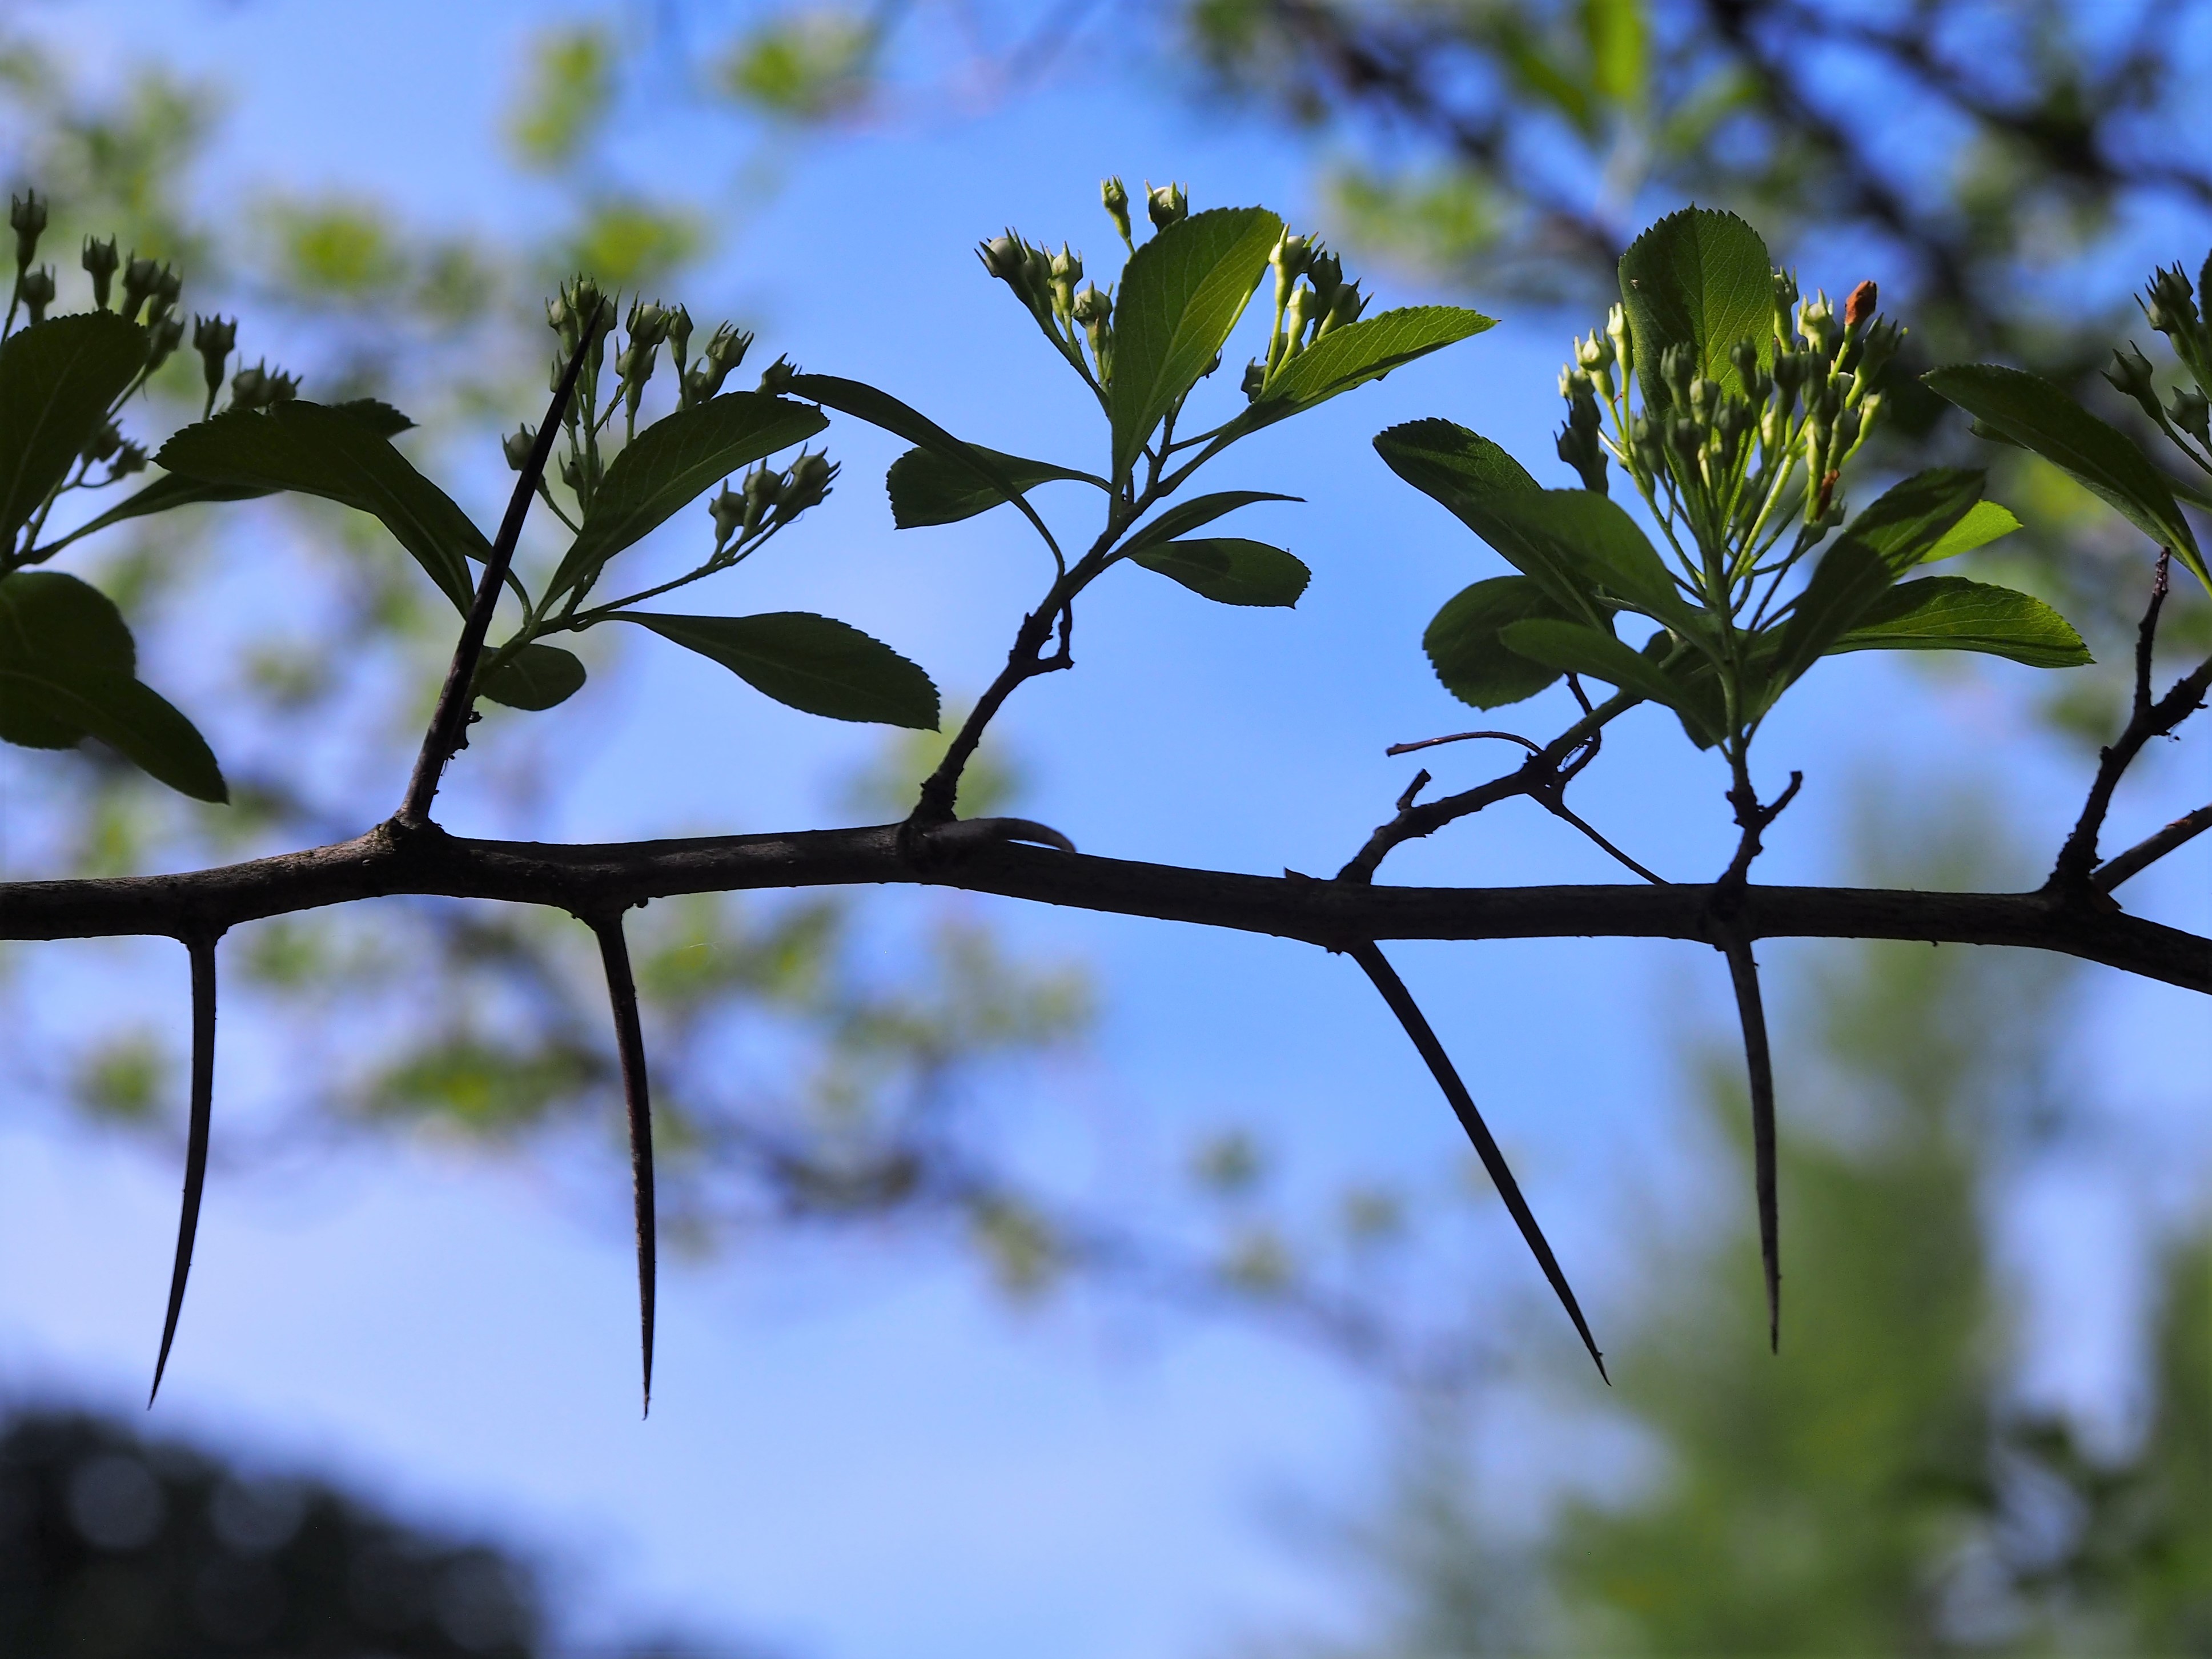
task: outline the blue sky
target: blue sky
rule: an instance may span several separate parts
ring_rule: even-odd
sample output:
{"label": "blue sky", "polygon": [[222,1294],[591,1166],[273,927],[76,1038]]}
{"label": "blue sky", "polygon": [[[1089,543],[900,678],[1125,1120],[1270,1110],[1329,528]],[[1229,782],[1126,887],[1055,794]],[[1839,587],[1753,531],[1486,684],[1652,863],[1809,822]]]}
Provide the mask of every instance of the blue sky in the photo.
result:
{"label": "blue sky", "polygon": [[[351,1473],[405,1504],[500,1528],[571,1563],[583,1606],[757,1635],[828,1659],[1039,1650],[1077,1658],[1212,1650],[1237,1634],[1350,1618],[1350,1590],[1269,1524],[1286,1490],[1351,1502],[1376,1479],[1375,1402],[1319,1360],[1269,1339],[1087,1301],[1013,1316],[956,1265],[769,1255],[667,1273],[653,1419],[635,1419],[630,1272],[620,1194],[596,1206],[507,1169],[425,1146],[211,1186],[184,1334],[155,1422]],[[1250,515],[1316,572],[1296,612],[1227,611],[1128,568],[1083,614],[1077,671],[1027,688],[1004,724],[1033,781],[1022,805],[1096,852],[1260,871],[1333,869],[1383,816],[1413,769],[1382,746],[1476,723],[1434,685],[1417,643],[1435,606],[1497,562],[1376,462],[1366,440],[1393,421],[1449,414],[1504,442],[1549,481],[1561,319],[1524,318],[1243,447],[1212,486],[1292,487],[1310,499]],[[976,441],[1081,462],[1097,443],[1076,389],[968,249],[1002,223],[1104,252],[1100,175],[1187,179],[1195,205],[1260,201],[1310,222],[1309,158],[1268,136],[1105,75],[964,119],[859,135],[785,156],[781,183],[687,288],[695,313],[728,304],[808,367],[878,382]],[[1122,1121],[1166,1145],[1200,1125],[1245,1120],[1283,1134],[1305,1171],[1427,1177],[1464,1156],[1444,1106],[1347,964],[1295,946],[975,902],[1018,944],[1093,964],[1107,1000],[1095,1058],[1027,1110]],[[208,188],[360,189],[436,223],[523,226],[544,205],[501,159],[497,120],[541,6],[49,4],[27,15],[95,74],[149,55],[231,88]],[[1600,1200],[1681,1161],[1676,1039],[1714,1018],[1720,962],[1692,946],[1560,942],[1395,951],[1471,1070],[1561,1254],[1605,1321],[1632,1263]],[[125,1408],[143,1396],[173,1224],[175,1176],[134,1147],[11,1117],[0,1135],[0,1389],[67,1388]],[[534,834],[588,838],[835,822],[834,785],[874,740],[741,695],[717,669],[670,650],[638,653],[561,714],[574,768]],[[2160,1204],[2181,1201],[2207,1139],[2179,1118],[2212,1060],[2203,1012],[2179,991],[2098,982],[2076,1045],[2126,1152],[2029,1195],[2016,1254],[2039,1283],[2030,1378],[2062,1398],[2105,1399],[2118,1376],[2136,1178],[2163,1166]],[[1762,739],[1766,780],[1809,772],[1761,870],[1770,881],[1836,878],[1855,791],[1872,775],[1906,795],[1972,781],[1996,793],[2029,847],[2054,847],[2078,805],[2080,761],[2041,732],[2025,706],[2030,672],[1999,664],[1935,678],[1868,653],[1822,667],[1826,686]],[[981,685],[1044,579],[1042,556],[1008,521],[896,535],[875,481],[899,446],[841,421],[830,439],[846,470],[836,497],[746,578],[748,609],[821,608],[894,642],[957,693]],[[1583,811],[1666,872],[1717,870],[1730,842],[1717,770],[1645,713],[1577,788]],[[1533,810],[1502,809],[1395,859],[1395,879],[1495,883],[1613,878],[1593,849]],[[626,159],[690,169],[719,202],[746,156],[724,130],[672,111],[632,136]],[[2203,798],[2202,740],[2157,761],[2121,811],[2128,838]],[[2212,916],[2203,845],[2130,890],[2152,912],[2202,929]],[[512,829],[463,769],[443,805],[455,830]],[[1502,1231],[1480,1280],[1525,1297],[1534,1273]],[[463,498],[489,519],[504,470],[488,464]],[[1447,787],[1491,759],[1461,749],[1431,763]],[[40,946],[84,974],[112,946]],[[1382,275],[1383,303],[1438,297]],[[226,1050],[225,1075],[251,1076],[254,1054]],[[1806,273],[1838,291],[1859,271]]]}

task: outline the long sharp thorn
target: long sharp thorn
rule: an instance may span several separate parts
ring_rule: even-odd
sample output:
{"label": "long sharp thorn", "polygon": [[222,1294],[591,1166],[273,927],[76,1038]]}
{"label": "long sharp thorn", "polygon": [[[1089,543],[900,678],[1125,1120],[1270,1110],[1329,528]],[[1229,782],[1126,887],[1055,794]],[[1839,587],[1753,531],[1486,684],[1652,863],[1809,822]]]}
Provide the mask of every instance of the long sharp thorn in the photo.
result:
{"label": "long sharp thorn", "polygon": [[1450,1059],[1399,975],[1373,942],[1349,945],[1346,951],[1368,975],[1424,1059],[1451,1106],[1522,1236],[1580,1336],[1605,1382],[1611,1383],[1601,1353],[1573,1293],[1502,1153]]}
{"label": "long sharp thorn", "polygon": [[1738,939],[1723,945],[1742,1026],[1751,1100],[1757,1208],[1771,1351],[1778,1354],[1780,1284],[1775,1095],[1772,1066],[1757,965],[1747,941]]}
{"label": "long sharp thorn", "polygon": [[640,1304],[643,1413],[649,1415],[654,1337],[656,1273],[656,1224],[650,1099],[636,990],[618,913],[614,918],[592,922],[600,946],[611,996],[627,1114],[634,1188],[634,1204]]}
{"label": "long sharp thorn", "polygon": [[150,1410],[159,1390],[180,1316],[190,1269],[204,1184],[210,1130],[216,997],[213,936],[186,939],[190,963],[192,1038],[187,1147],[178,1240],[164,1327],[147,1407]]}

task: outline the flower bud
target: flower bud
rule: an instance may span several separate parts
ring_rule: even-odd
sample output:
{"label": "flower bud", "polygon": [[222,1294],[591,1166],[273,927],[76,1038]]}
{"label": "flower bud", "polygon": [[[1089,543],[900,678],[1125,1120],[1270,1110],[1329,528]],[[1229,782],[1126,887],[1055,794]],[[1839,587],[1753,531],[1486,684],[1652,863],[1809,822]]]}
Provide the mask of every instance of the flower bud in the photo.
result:
{"label": "flower bud", "polygon": [[689,346],[694,325],[686,308],[679,305],[667,313],[666,337],[672,347],[672,356],[680,381],[689,365]]}
{"label": "flower bud", "polygon": [[1286,308],[1284,327],[1285,343],[1284,360],[1296,355],[1304,343],[1304,335],[1309,324],[1319,321],[1317,298],[1310,286],[1302,283],[1291,294]]}
{"label": "flower bud", "polygon": [[518,473],[523,471],[536,441],[537,433],[529,424],[524,422],[515,432],[504,434],[501,440],[502,451],[511,470]]}
{"label": "flower bud", "polygon": [[714,552],[720,556],[734,534],[744,527],[746,516],[746,501],[744,496],[731,490],[726,482],[720,492],[708,503],[715,530]]}
{"label": "flower bud", "polygon": [[222,385],[226,362],[235,343],[237,320],[219,316],[195,317],[192,338],[193,349],[202,356],[207,394],[207,410],[210,410]]}
{"label": "flower bud", "polygon": [[657,302],[648,304],[635,300],[627,318],[626,331],[631,348],[643,346],[649,354],[665,339],[670,319],[670,313]]}
{"label": "flower bud", "polygon": [[757,468],[745,476],[742,487],[744,501],[742,531],[744,536],[750,537],[759,531],[782,494],[784,480],[781,471],[764,467]]}
{"label": "flower bud", "polygon": [[1162,230],[1186,217],[1188,213],[1188,199],[1184,186],[1175,183],[1155,189],[1147,183],[1146,214],[1156,230]]}
{"label": "flower bud", "polygon": [[1240,384],[1240,388],[1249,399],[1255,399],[1264,386],[1267,375],[1266,363],[1261,360],[1255,358],[1249,361]]}
{"label": "flower bud", "polygon": [[800,370],[785,356],[781,355],[762,374],[758,388],[762,392],[779,396],[789,392],[793,381]]}
{"label": "flower bud", "polygon": [[1863,400],[1899,351],[1905,329],[1891,319],[1877,317],[1865,331],[1857,346],[1853,397]]}
{"label": "flower bud", "polygon": [[106,460],[120,448],[122,440],[119,429],[111,422],[103,422],[92,434],[80,451],[80,459],[88,464],[95,464]]}
{"label": "flower bud", "polygon": [[112,483],[123,477],[143,471],[148,465],[149,453],[137,443],[125,440],[108,464],[108,481]]}
{"label": "flower bud", "polygon": [[1268,258],[1276,271],[1279,284],[1293,282],[1305,274],[1316,255],[1316,246],[1311,238],[1294,234],[1285,228]]}
{"label": "flower bud", "polygon": [[179,314],[169,313],[150,322],[148,355],[143,372],[149,376],[161,367],[175,352],[182,342],[185,331],[185,321]]}
{"label": "flower bud", "polygon": [[1129,241],[1129,187],[1118,179],[1100,179],[1098,189],[1098,199],[1105,206],[1107,217],[1114,221],[1114,228],[1121,233],[1122,241]]}
{"label": "flower bud", "polygon": [[1611,342],[1607,337],[1594,330],[1588,337],[1577,337],[1575,346],[1576,361],[1578,366],[1594,376],[1598,370],[1609,366],[1613,360],[1614,351]]}
{"label": "flower bud", "polygon": [[2179,264],[2170,268],[2160,268],[2154,271],[2142,307],[2151,328],[2170,337],[2193,334],[2199,319],[2191,282]]}
{"label": "flower bud", "polygon": [[1024,244],[1022,282],[1018,289],[1034,311],[1041,305],[1049,305],[1052,295],[1053,258],[1042,247]]}
{"label": "flower bud", "polygon": [[17,293],[28,312],[30,324],[35,325],[44,321],[46,308],[52,303],[57,293],[56,278],[52,266],[40,266],[26,271],[18,278]]}
{"label": "flower bud", "polygon": [[1581,430],[1571,422],[1560,431],[1556,446],[1559,458],[1575,469],[1587,489],[1600,494],[1607,493],[1606,470],[1607,459],[1601,445],[1592,433]]}
{"label": "flower bud", "polygon": [[149,295],[145,320],[149,328],[167,318],[181,293],[181,278],[164,264],[156,278]]}
{"label": "flower bud", "polygon": [[718,393],[727,375],[740,365],[755,337],[750,332],[737,329],[726,322],[720,324],[703,348],[697,364],[684,379],[682,395],[686,407],[706,402]]}
{"label": "flower bud", "polygon": [[1325,308],[1332,307],[1344,285],[1340,258],[1334,252],[1317,248],[1308,266],[1307,275]]}
{"label": "flower bud", "polygon": [[1793,313],[1801,295],[1794,271],[1777,270],[1771,273],[1771,296],[1774,336],[1786,343],[1796,335],[1796,324]]}
{"label": "flower bud", "polygon": [[1718,382],[1699,376],[1691,382],[1688,390],[1688,404],[1693,416],[1701,423],[1709,423],[1713,420],[1721,402],[1722,389]]}
{"label": "flower bud", "polygon": [[2203,391],[2191,387],[2177,387],[2171,394],[2168,408],[2173,423],[2195,437],[2200,445],[2212,446],[2212,414],[2208,414],[2208,398]]}
{"label": "flower bud", "polygon": [[2116,389],[2146,409],[2155,419],[2157,412],[2153,367],[2132,342],[2115,350],[2113,365],[2103,371],[2104,378]]}
{"label": "flower bud", "polygon": [[242,368],[233,377],[230,408],[234,410],[254,410],[265,406],[265,392],[269,380],[265,362],[255,366]]}
{"label": "flower bud", "polygon": [[81,258],[82,266],[92,277],[95,305],[103,311],[109,307],[112,279],[119,264],[115,240],[96,240],[88,235],[83,243]]}
{"label": "flower bud", "polygon": [[1615,304],[1609,308],[1606,329],[1607,337],[1613,348],[1614,357],[1624,378],[1633,372],[1634,363],[1632,332],[1622,305]]}
{"label": "flower bud", "polygon": [[1818,290],[1813,299],[1804,302],[1799,308],[1799,331],[1802,337],[1818,355],[1825,358],[1832,358],[1838,333],[1833,307],[1823,290]]}
{"label": "flower bud", "polygon": [[1861,282],[1854,287],[1847,299],[1844,314],[1844,324],[1846,330],[1855,331],[1863,328],[1874,316],[1878,302],[1878,284],[1869,278]]}
{"label": "flower bud", "polygon": [[1346,283],[1340,288],[1317,333],[1326,334],[1358,319],[1368,303],[1368,297],[1360,292],[1358,282]]}
{"label": "flower bud", "polygon": [[162,267],[155,260],[137,257],[134,252],[124,264],[124,291],[121,313],[126,320],[136,322],[145,302],[155,292],[162,274]]}
{"label": "flower bud", "polygon": [[1075,297],[1071,308],[1074,320],[1087,328],[1109,321],[1111,313],[1112,301],[1108,294],[1092,285],[1086,287]]}
{"label": "flower bud", "polygon": [[1677,403],[1687,403],[1691,381],[1694,375],[1695,358],[1691,350],[1680,343],[1663,348],[1660,359],[1661,378]]}
{"label": "flower bud", "polygon": [[787,471],[783,489],[775,507],[775,520],[779,524],[787,524],[826,497],[839,468],[823,454],[802,452]]}
{"label": "flower bud", "polygon": [[48,203],[33,189],[22,198],[11,198],[9,223],[15,234],[16,262],[19,276],[28,270],[35,257],[39,241],[48,222]]}

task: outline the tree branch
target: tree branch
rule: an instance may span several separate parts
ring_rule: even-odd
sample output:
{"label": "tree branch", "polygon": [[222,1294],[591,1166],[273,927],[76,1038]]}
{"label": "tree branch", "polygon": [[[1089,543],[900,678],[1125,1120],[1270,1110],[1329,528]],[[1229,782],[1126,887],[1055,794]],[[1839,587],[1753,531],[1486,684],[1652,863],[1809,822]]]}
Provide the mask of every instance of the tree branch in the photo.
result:
{"label": "tree branch", "polygon": [[609,311],[603,302],[599,311],[585,321],[577,347],[558,385],[520,472],[466,618],[413,772],[399,817],[409,823],[426,823],[445,765],[464,744],[476,692],[475,678],[485,637],[532,500],[543,477],[587,352],[592,351]]}
{"label": "tree branch", "polygon": [[2100,866],[2091,878],[2092,884],[2100,891],[2107,892],[2212,826],[2212,804],[2208,804],[2177,818],[2150,836]]}
{"label": "tree branch", "polygon": [[[1599,937],[1669,938],[1711,945],[1715,888],[1705,884],[1426,889],[1262,876],[1108,859],[989,838],[994,820],[968,820],[979,828],[952,841],[924,872],[901,855],[899,825],[596,845],[479,841],[389,822],[350,842],[205,870],[163,875],[0,883],[0,939],[190,935],[327,905],[401,894],[491,899],[593,914],[677,894],[875,884],[935,884],[1034,902],[1276,936],[1335,949],[1362,940]],[[2027,947],[2074,956],[2194,991],[2212,994],[2212,940],[2108,908],[2073,905],[2052,892],[1967,893],[1753,885],[1743,887],[1730,915],[1741,937],[1860,938]]]}

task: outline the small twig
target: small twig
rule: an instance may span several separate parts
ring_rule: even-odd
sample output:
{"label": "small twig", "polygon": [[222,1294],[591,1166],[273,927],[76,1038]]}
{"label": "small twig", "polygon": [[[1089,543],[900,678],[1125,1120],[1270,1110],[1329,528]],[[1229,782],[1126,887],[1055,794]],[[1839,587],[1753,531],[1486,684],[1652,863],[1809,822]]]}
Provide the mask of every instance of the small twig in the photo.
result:
{"label": "small twig", "polygon": [[563,416],[585,362],[609,313],[603,302],[600,311],[587,321],[522,468],[462,630],[402,805],[397,816],[403,823],[426,823],[446,764],[463,745],[475,696],[475,677],[487,632],[531,505],[562,425]]}
{"label": "small twig", "polygon": [[2045,890],[2062,895],[2106,891],[2142,864],[2105,883],[2096,881],[2098,837],[2118,783],[2137,754],[2154,738],[2169,734],[2200,707],[2212,682],[2212,658],[2209,658],[2154,701],[2152,695],[2152,661],[2157,624],[2169,587],[2170,555],[2161,549],[2151,599],[2138,629],[2134,696],[2129,723],[2114,743],[2100,750],[2099,767],[2078,821],[2061,849]]}
{"label": "small twig", "polygon": [[2212,803],[2183,815],[2142,842],[2098,866],[2091,877],[2091,884],[2100,891],[2108,892],[2212,826]]}
{"label": "small twig", "polygon": [[1541,754],[1543,747],[1524,736],[1504,731],[1478,730],[1393,744],[1385,749],[1386,757],[1394,757],[1435,746],[1473,739],[1494,739],[1509,741],[1522,745],[1533,754]]}
{"label": "small twig", "polygon": [[1727,959],[1741,1019],[1748,1078],[1752,1115],[1757,1212],[1771,1350],[1778,1354],[1780,1272],[1778,1253],[1778,1158],[1773,1069],[1757,966],[1749,942],[1738,933],[1723,929],[1718,945]]}
{"label": "small twig", "polygon": [[1404,983],[1376,945],[1364,940],[1344,947],[1376,988],[1432,1073],[1522,1236],[1585,1345],[1602,1378],[1609,1383],[1601,1356],[1573,1293],[1502,1153],[1450,1059]]}
{"label": "small twig", "polygon": [[1563,787],[1555,786],[1551,788],[1530,791],[1532,797],[1553,813],[1578,830],[1616,860],[1649,882],[1659,885],[1669,885],[1666,879],[1641,865],[1565,805]]}
{"label": "small twig", "polygon": [[1431,781],[1431,775],[1425,769],[1420,769],[1395,803],[1395,810],[1401,814],[1410,809],[1421,791]]}
{"label": "small twig", "polygon": [[656,1224],[650,1098],[636,989],[623,929],[620,910],[610,915],[582,918],[592,927],[599,943],[613,1015],[625,1102],[633,1175],[644,1414],[649,1414],[654,1338],[656,1286]]}
{"label": "small twig", "polygon": [[186,1156],[177,1246],[164,1326],[148,1405],[149,1410],[157,1396],[180,1316],[191,1261],[204,1187],[210,1130],[216,1000],[215,949],[220,929],[191,935],[185,939],[190,962],[192,1038]]}
{"label": "small twig", "polygon": [[1735,855],[1716,885],[1717,893],[1724,896],[1740,892],[1747,883],[1749,868],[1763,848],[1763,834],[1796,798],[1803,782],[1802,772],[1792,770],[1788,786],[1771,804],[1761,805],[1750,782],[1747,769],[1739,759],[1735,769],[1736,781],[1727,795],[1742,833]]}

